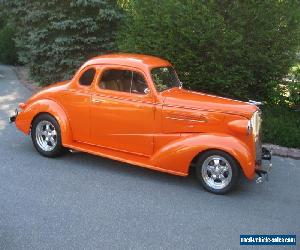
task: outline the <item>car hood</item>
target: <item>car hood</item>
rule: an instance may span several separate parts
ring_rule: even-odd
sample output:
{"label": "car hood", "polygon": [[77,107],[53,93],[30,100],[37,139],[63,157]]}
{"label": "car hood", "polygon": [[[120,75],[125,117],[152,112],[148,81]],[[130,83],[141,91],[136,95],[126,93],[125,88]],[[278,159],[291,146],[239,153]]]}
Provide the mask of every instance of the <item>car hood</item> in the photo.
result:
{"label": "car hood", "polygon": [[175,88],[162,92],[164,105],[180,107],[190,109],[196,109],[210,111],[232,114],[240,115],[250,119],[253,113],[258,109],[255,105],[244,102],[216,96],[203,93],[186,90],[184,89]]}

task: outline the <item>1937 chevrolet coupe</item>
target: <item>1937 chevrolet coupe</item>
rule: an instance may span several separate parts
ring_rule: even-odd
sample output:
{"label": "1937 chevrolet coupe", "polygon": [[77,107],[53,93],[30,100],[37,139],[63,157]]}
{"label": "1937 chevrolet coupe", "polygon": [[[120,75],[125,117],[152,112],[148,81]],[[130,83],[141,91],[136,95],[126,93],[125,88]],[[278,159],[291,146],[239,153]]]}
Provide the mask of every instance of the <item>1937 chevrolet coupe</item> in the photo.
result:
{"label": "1937 chevrolet coupe", "polygon": [[148,168],[182,176],[188,175],[191,166],[195,166],[198,180],[208,191],[218,194],[223,194],[233,189],[238,180],[239,172],[243,173],[248,179],[254,179],[256,172],[259,176],[259,181],[263,180],[267,169],[262,163],[262,159],[271,160],[271,155],[269,151],[261,147],[261,110],[254,104],[228,99],[183,89],[174,69],[168,61],[151,56],[131,54],[113,54],[96,57],[86,62],[77,72],[72,80],[58,83],[46,88],[34,95],[25,103],[20,103],[15,115],[10,117],[10,121],[16,123],[17,128],[26,134],[30,134],[35,147],[40,154],[47,157],[55,157],[60,155],[68,149],[81,151]]}

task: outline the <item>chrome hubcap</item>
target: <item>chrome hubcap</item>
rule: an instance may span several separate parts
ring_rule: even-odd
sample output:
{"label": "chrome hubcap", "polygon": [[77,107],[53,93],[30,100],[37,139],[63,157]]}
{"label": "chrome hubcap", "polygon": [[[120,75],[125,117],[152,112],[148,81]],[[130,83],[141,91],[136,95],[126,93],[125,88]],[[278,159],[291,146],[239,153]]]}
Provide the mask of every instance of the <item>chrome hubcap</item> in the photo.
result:
{"label": "chrome hubcap", "polygon": [[57,133],[55,128],[51,122],[47,121],[40,121],[37,126],[36,129],[36,141],[38,145],[42,150],[47,151],[51,151],[56,147],[57,143]]}
{"label": "chrome hubcap", "polygon": [[230,182],[232,178],[232,169],[229,163],[226,159],[222,157],[217,155],[213,155],[213,156],[208,157],[204,162],[202,166],[202,176],[206,184],[210,187],[214,189],[222,189],[226,187]]}

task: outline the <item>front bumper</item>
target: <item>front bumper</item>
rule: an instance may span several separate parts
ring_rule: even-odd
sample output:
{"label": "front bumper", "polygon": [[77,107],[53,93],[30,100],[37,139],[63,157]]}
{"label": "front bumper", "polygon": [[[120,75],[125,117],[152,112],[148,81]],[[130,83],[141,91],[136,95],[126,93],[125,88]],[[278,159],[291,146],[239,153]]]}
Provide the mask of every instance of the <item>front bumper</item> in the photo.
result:
{"label": "front bumper", "polygon": [[264,147],[262,147],[262,153],[261,160],[256,163],[255,172],[257,175],[256,181],[257,183],[261,183],[265,181],[268,181],[268,175],[271,169],[272,165],[271,160],[272,156],[272,152],[266,148]]}
{"label": "front bumper", "polygon": [[9,117],[9,123],[11,123],[15,122],[15,121],[17,117],[19,112],[18,113],[18,109],[15,109],[15,114],[14,115]]}

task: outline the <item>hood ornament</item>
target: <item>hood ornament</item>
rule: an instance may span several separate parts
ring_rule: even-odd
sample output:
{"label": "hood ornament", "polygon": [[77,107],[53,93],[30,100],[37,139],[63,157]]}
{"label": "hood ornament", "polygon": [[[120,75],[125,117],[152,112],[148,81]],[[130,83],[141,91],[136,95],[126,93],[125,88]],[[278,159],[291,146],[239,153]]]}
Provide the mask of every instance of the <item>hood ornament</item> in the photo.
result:
{"label": "hood ornament", "polygon": [[263,102],[258,102],[253,100],[249,100],[248,103],[256,106],[263,106]]}

